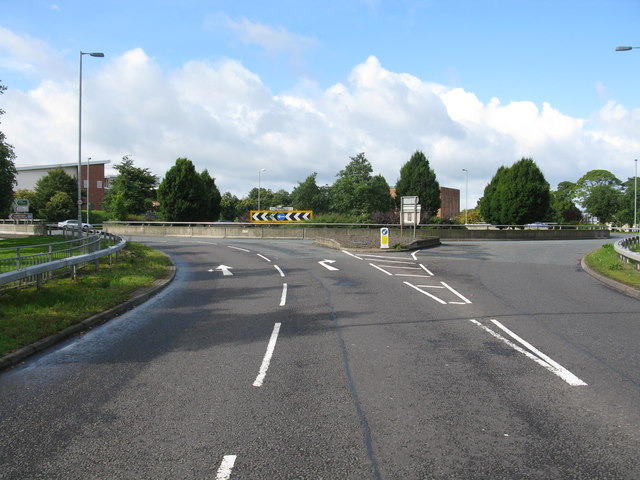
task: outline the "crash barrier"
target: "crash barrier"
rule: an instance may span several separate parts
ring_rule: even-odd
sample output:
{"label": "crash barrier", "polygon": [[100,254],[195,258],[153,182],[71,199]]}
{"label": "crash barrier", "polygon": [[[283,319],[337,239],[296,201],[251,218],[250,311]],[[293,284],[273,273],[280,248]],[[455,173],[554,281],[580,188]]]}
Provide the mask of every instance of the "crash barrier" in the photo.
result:
{"label": "crash barrier", "polygon": [[628,263],[635,264],[636,268],[640,271],[640,253],[635,252],[630,249],[636,247],[640,244],[640,236],[635,236],[619,240],[614,244],[614,248],[619,257],[620,260]]}
{"label": "crash barrier", "polygon": [[610,231],[606,226],[594,225],[535,225],[531,226],[501,225],[420,225],[415,231],[411,226],[402,228],[398,225],[388,224],[325,224],[313,223],[284,225],[271,223],[205,222],[104,222],[103,230],[116,234],[130,237],[139,236],[160,236],[226,238],[313,240],[320,238],[333,238],[337,236],[341,238],[345,236],[379,238],[381,227],[388,227],[390,235],[395,237],[418,238],[437,237],[443,240],[565,240],[610,238]]}
{"label": "crash barrier", "polygon": [[[8,250],[17,250],[17,255],[9,258],[0,259],[0,288],[6,288],[11,286],[36,283],[39,289],[46,278],[52,277],[54,273],[63,269],[70,268],[72,277],[76,278],[78,268],[85,264],[94,263],[97,270],[101,258],[108,257],[111,265],[113,258],[126,246],[126,241],[120,236],[105,232],[92,231],[88,235],[69,241],[36,246],[22,247],[16,247],[9,249],[0,249],[0,252]],[[44,248],[48,251],[40,253],[27,254],[29,248],[32,252],[36,248]]]}

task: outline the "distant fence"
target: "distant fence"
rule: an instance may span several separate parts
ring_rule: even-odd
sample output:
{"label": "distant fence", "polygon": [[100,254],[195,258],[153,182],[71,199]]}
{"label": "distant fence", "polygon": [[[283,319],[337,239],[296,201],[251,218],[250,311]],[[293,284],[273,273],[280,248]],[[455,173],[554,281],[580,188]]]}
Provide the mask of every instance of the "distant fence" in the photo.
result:
{"label": "distant fence", "polygon": [[[15,247],[8,249],[0,249],[0,252],[8,250],[16,250],[15,256],[0,259],[0,287],[5,287],[17,284],[34,283],[40,288],[44,280],[50,277],[57,271],[67,268],[71,268],[71,274],[75,279],[78,266],[93,262],[98,269],[100,259],[108,256],[110,260],[124,248],[126,242],[121,236],[103,232],[93,232],[92,234],[73,240],[37,246]],[[37,248],[45,248],[46,252],[32,253],[27,253]]]}
{"label": "distant fence", "polygon": [[621,260],[627,263],[631,263],[635,264],[636,268],[640,271],[640,253],[635,252],[630,249],[639,245],[640,245],[640,236],[635,236],[619,240],[614,244],[614,248],[618,255]]}

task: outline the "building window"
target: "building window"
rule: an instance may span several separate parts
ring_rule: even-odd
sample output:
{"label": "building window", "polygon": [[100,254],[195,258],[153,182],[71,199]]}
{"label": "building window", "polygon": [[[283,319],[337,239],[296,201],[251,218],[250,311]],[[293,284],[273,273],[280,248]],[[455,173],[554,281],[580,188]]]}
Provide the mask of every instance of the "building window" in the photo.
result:
{"label": "building window", "polygon": [[83,180],[83,185],[85,189],[88,187],[88,180]]}
{"label": "building window", "polygon": [[96,183],[96,185],[98,189],[102,189],[103,188],[102,183],[101,179],[100,181],[99,179]]}

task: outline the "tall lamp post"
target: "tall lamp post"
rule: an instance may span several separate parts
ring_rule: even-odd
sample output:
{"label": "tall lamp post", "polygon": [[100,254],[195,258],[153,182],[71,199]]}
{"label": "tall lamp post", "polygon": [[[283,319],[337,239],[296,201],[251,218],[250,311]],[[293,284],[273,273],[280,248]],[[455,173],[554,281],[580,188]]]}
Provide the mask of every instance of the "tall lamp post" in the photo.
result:
{"label": "tall lamp post", "polygon": [[82,204],[81,193],[82,185],[81,187],[82,177],[81,173],[82,165],[82,154],[81,150],[82,142],[82,65],[83,55],[89,55],[93,57],[104,57],[104,54],[100,52],[84,52],[80,51],[79,72],[79,103],[78,126],[78,163],[77,196],[78,194],[77,205],[78,231],[78,236],[81,236],[82,228],[82,217],[81,210]]}
{"label": "tall lamp post", "polygon": [[88,157],[87,160],[87,206],[86,219],[86,223],[88,224],[90,223],[89,219],[90,203],[90,163],[91,157]]}
{"label": "tall lamp post", "polygon": [[637,232],[638,230],[637,209],[637,174],[637,165],[638,161],[639,160],[635,159],[635,166],[634,187],[634,228],[633,230]]}
{"label": "tall lamp post", "polygon": [[261,208],[260,195],[261,197],[261,174],[267,170],[263,168],[259,170],[259,179],[258,198],[258,210],[262,209]]}
{"label": "tall lamp post", "polygon": [[640,47],[634,46],[619,46],[614,50],[619,51],[627,51],[640,48]]}
{"label": "tall lamp post", "polygon": [[468,223],[468,173],[469,173],[467,169],[462,169],[466,174],[466,178],[465,199],[465,225],[469,224]]}

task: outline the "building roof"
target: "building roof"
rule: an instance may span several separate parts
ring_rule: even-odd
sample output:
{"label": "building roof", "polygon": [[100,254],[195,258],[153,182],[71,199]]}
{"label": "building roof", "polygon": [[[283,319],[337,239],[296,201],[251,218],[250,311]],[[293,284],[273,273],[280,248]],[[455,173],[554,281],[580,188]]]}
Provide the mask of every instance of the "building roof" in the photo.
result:
{"label": "building roof", "polygon": [[[76,161],[71,163],[59,163],[42,165],[38,165],[20,166],[16,165],[16,170],[19,171],[37,170],[44,169],[50,169],[60,167],[64,168],[73,167],[77,167],[78,163]],[[92,165],[103,164],[107,164],[111,162],[110,160],[91,160],[90,163]],[[86,164],[84,161],[82,165]]]}

